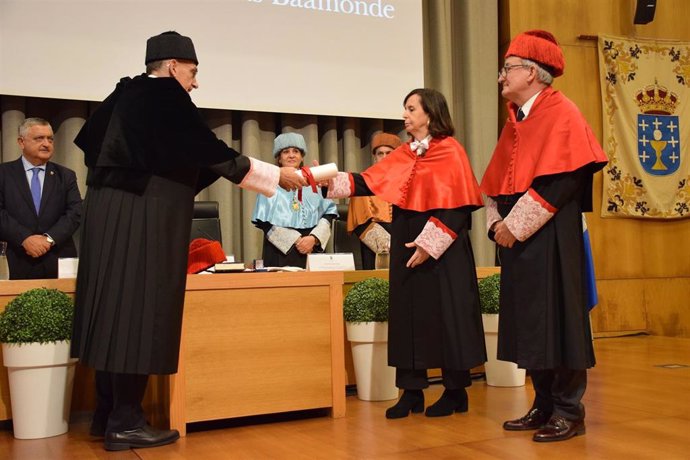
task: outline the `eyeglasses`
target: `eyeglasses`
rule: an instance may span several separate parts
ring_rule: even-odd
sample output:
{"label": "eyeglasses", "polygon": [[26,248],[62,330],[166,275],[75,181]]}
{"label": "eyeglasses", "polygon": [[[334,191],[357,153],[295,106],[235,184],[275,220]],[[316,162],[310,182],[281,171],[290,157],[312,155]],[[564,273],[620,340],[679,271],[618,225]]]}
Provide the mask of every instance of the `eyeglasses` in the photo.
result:
{"label": "eyeglasses", "polygon": [[512,70],[516,68],[528,68],[532,66],[528,65],[522,64],[517,64],[515,65],[506,65],[499,70],[498,75],[500,77],[507,78],[508,73]]}

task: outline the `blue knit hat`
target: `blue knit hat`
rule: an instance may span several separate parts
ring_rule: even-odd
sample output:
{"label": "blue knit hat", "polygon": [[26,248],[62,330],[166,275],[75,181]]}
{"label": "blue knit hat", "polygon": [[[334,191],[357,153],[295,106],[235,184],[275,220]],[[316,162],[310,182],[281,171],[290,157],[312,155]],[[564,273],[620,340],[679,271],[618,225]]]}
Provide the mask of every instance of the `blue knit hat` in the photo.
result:
{"label": "blue knit hat", "polygon": [[305,141],[302,135],[297,133],[290,132],[281,134],[275,138],[274,143],[273,153],[275,158],[277,158],[282,150],[287,148],[292,147],[298,148],[301,152],[303,157],[307,153],[307,149]]}

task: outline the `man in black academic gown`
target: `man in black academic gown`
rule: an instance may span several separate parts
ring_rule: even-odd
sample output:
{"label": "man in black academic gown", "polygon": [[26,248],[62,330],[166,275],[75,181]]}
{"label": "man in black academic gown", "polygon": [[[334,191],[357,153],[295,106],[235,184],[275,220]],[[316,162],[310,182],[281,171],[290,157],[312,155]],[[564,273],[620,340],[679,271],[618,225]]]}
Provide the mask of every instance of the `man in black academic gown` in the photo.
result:
{"label": "man in black academic gown", "polygon": [[166,32],[148,39],[146,51],[146,74],[122,79],[84,125],[74,142],[84,151],[88,173],[76,297],[72,355],[96,370],[97,406],[91,428],[92,435],[104,435],[106,450],[121,450],[170,444],[180,436],[176,430],[157,430],[146,423],[141,405],[149,374],[171,374],[177,371],[186,275],[187,255],[194,196],[221,175],[245,188],[271,195],[279,185],[288,190],[307,185],[291,168],[282,168],[241,155],[216,138],[201,117],[189,94],[198,84],[196,78],[198,62],[192,40],[175,32]]}

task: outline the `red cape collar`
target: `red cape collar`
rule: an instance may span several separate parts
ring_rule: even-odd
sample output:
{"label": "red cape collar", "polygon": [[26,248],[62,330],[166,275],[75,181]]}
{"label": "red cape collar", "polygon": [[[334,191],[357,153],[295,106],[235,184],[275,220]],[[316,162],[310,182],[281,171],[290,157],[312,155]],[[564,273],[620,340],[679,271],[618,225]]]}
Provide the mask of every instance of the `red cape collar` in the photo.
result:
{"label": "red cape collar", "polygon": [[483,203],[477,182],[472,171],[464,148],[453,137],[446,137],[441,139],[433,138],[430,143],[429,148],[424,155],[418,156],[410,148],[409,142],[404,144],[396,149],[383,160],[364,171],[362,175],[368,187],[378,196],[386,201],[404,209],[423,212],[432,209],[450,209],[466,206],[482,207]]}
{"label": "red cape collar", "polygon": [[538,96],[527,117],[519,123],[515,118],[516,104],[508,103],[509,115],[481,183],[481,191],[489,196],[510,195],[527,191],[536,177],[574,171],[591,163],[594,167],[593,171],[603,168],[608,160],[586,120],[574,103],[559,92],[548,87]]}

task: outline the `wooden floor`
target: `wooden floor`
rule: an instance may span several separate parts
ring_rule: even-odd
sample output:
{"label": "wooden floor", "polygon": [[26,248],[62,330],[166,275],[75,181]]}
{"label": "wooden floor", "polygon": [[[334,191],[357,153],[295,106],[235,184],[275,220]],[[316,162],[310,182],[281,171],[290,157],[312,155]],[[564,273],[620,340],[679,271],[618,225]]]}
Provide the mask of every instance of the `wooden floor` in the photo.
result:
{"label": "wooden floor", "polygon": [[[541,444],[531,442],[531,432],[504,432],[500,426],[504,420],[522,415],[529,409],[533,396],[531,384],[517,388],[492,388],[479,379],[469,388],[470,408],[468,413],[433,419],[418,415],[398,420],[385,420],[384,411],[393,402],[364,402],[348,395],[346,418],[334,419],[324,416],[285,420],[255,419],[227,424],[225,428],[193,426],[187,437],[170,446],[117,453],[104,452],[101,441],[88,436],[88,422],[73,423],[68,434],[48,439],[26,441],[14,440],[9,430],[0,431],[0,459],[34,460],[47,459],[244,459],[464,459],[533,459],[550,458],[597,459],[690,459],[690,367],[665,368],[658,366],[671,364],[690,365],[690,339],[638,336],[594,340],[598,364],[589,374],[589,386],[585,397],[587,434],[564,442]],[[425,393],[428,403],[435,401],[442,391],[441,385],[433,385]]]}

